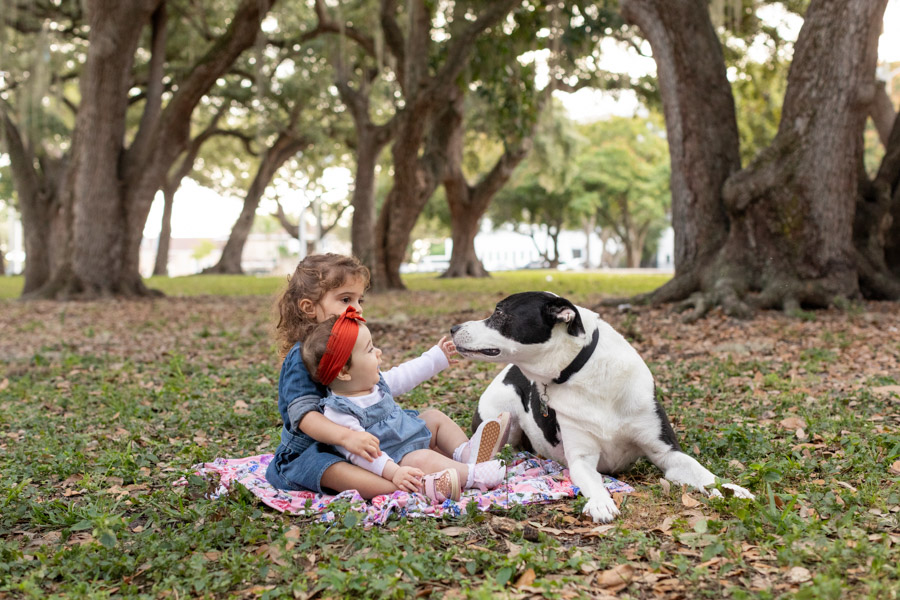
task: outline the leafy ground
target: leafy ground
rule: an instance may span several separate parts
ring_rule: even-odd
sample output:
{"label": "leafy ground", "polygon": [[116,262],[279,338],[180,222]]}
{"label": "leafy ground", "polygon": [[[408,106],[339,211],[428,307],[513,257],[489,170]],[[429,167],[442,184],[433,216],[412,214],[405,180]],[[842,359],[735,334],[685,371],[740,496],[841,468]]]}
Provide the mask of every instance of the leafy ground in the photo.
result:
{"label": "leafy ground", "polygon": [[[666,309],[596,309],[635,344],[656,374],[663,401],[686,448],[717,473],[755,491],[759,501],[711,500],[660,481],[660,471],[643,462],[622,477],[638,490],[622,499],[622,517],[612,525],[598,527],[580,517],[581,499],[452,520],[395,520],[384,528],[363,530],[349,511],[331,525],[274,513],[240,490],[215,502],[203,498],[209,483],[194,477],[185,489],[171,486],[197,462],[274,450],[279,421],[274,390],[278,366],[270,331],[275,280],[215,279],[220,296],[204,295],[204,285],[193,279],[155,282],[179,297],[131,302],[47,303],[0,302],[0,598],[37,597],[241,597],[252,598],[403,597],[836,598],[900,598],[900,317],[896,304],[872,303],[843,311],[816,312],[798,320],[767,312],[752,321],[736,321],[717,314],[689,327]],[[409,279],[413,291],[370,296],[365,309],[389,364],[424,350],[454,323],[484,316],[503,295],[525,289],[550,289],[592,307],[605,295],[629,293],[659,285],[656,279],[538,272],[502,275],[482,282],[446,282],[422,277]],[[466,426],[479,394],[498,369],[482,363],[464,362],[404,398],[408,407],[438,406]]]}

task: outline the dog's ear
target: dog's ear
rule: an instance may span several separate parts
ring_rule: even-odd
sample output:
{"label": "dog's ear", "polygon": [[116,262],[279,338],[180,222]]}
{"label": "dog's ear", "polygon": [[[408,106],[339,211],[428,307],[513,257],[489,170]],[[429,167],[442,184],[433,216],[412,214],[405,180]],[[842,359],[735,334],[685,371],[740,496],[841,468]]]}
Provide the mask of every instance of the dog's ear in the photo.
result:
{"label": "dog's ear", "polygon": [[577,336],[585,333],[581,317],[576,307],[569,301],[561,297],[557,297],[547,304],[544,309],[545,316],[555,323],[567,323],[567,333],[573,336]]}

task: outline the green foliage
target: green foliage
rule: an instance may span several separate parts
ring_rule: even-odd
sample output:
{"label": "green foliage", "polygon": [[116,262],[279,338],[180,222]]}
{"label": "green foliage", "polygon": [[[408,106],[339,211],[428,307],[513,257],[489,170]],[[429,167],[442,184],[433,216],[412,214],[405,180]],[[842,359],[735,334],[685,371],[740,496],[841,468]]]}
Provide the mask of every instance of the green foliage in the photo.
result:
{"label": "green foliage", "polygon": [[633,117],[629,118],[615,117],[581,127],[581,135],[591,141],[579,152],[577,185],[580,193],[575,205],[584,216],[594,216],[597,227],[613,231],[616,238],[632,259],[628,266],[638,266],[647,241],[655,242],[668,223],[670,201],[669,182],[670,174],[668,150],[661,118],[655,115],[650,118]]}
{"label": "green foliage", "polygon": [[[685,448],[722,477],[753,489],[759,500],[707,499],[688,491],[700,504],[687,510],[678,485],[665,492],[657,469],[642,461],[622,477],[639,490],[622,504],[623,515],[607,529],[579,518],[584,498],[486,513],[471,510],[457,519],[397,518],[380,527],[361,528],[359,514],[345,503],[333,504],[334,521],[283,515],[265,507],[241,487],[215,500],[206,497],[218,482],[194,475],[192,465],[225,456],[248,456],[272,450],[277,442],[276,361],[270,338],[270,297],[283,278],[201,277],[166,280],[206,295],[220,283],[265,297],[174,299],[130,303],[99,301],[52,307],[3,302],[4,344],[10,358],[0,364],[0,594],[14,598],[155,597],[440,597],[493,598],[524,594],[555,598],[595,596],[607,570],[628,565],[636,576],[617,592],[621,597],[651,597],[660,582],[691,598],[898,598],[900,582],[895,543],[900,480],[890,467],[900,460],[900,436],[895,425],[897,396],[875,389],[898,384],[893,361],[900,345],[882,334],[895,320],[890,311],[821,315],[815,326],[768,317],[741,323],[722,318],[706,330],[677,324],[664,312],[644,308],[626,315],[603,308],[604,316],[620,332],[627,322],[657,379],[658,392]],[[488,280],[450,282],[420,275],[406,279],[412,291],[369,296],[366,316],[385,324],[380,335],[394,358],[420,353],[434,339],[421,333],[481,313],[502,295],[523,289],[550,289],[588,306],[617,285],[648,289],[661,282],[601,274],[541,272],[502,273]],[[410,397],[410,407],[438,406],[465,425],[478,397],[497,370],[495,365],[465,361]],[[751,351],[734,346],[735,338],[769,344],[772,350]],[[426,304],[430,313],[416,313],[406,326],[397,316]],[[799,417],[806,423],[801,434],[780,422]],[[131,334],[122,343],[119,325]],[[716,349],[729,342],[735,351]]]}

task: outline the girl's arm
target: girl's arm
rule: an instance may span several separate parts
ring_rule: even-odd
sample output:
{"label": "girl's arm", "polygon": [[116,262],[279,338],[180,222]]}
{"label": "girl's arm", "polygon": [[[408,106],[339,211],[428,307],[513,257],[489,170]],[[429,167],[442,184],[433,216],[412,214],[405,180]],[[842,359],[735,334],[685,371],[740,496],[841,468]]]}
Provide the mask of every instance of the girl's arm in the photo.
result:
{"label": "girl's arm", "polygon": [[381,455],[378,439],[370,433],[363,431],[355,431],[333,422],[318,411],[309,411],[302,419],[299,424],[300,430],[317,441],[331,445],[343,447],[351,453],[364,458],[371,463]]}
{"label": "girl's arm", "polygon": [[393,396],[399,396],[409,391],[422,382],[434,376],[450,364],[447,355],[437,344],[419,357],[408,361],[382,374]]}

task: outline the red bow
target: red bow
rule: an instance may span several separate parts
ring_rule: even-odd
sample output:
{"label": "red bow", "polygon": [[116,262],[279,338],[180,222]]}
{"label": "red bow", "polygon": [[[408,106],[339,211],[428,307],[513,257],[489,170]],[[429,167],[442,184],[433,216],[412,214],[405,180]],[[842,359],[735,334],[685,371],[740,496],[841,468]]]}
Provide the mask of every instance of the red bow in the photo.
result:
{"label": "red bow", "polygon": [[360,322],[364,323],[365,319],[350,305],[341,316],[339,316],[332,329],[331,335],[327,344],[325,353],[319,363],[317,373],[319,381],[324,385],[330,385],[340,372],[349,359],[358,336]]}

